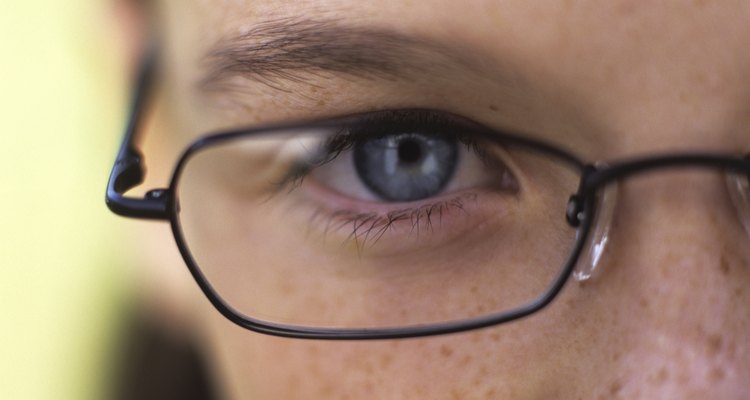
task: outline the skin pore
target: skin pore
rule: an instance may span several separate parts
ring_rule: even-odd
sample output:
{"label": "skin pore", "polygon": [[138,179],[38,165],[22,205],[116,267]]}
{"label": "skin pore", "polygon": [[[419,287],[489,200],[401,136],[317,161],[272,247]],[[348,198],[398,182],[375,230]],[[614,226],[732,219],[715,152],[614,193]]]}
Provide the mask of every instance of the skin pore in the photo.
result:
{"label": "skin pore", "polygon": [[[206,132],[285,120],[319,118],[383,109],[422,108],[445,110],[492,126],[516,130],[571,150],[585,160],[611,160],[658,153],[696,150],[736,154],[750,151],[750,6],[745,2],[684,1],[662,2],[564,0],[539,2],[474,0],[469,2],[385,0],[369,2],[334,0],[287,1],[161,0],[156,3],[163,68],[157,127],[145,137],[152,171],[169,171],[179,151]],[[581,284],[572,281],[548,308],[528,318],[478,331],[431,338],[390,341],[332,342],[283,339],[256,334],[235,326],[210,307],[193,284],[165,302],[178,311],[206,345],[219,382],[228,397],[239,399],[326,399],[367,398],[487,399],[706,398],[739,399],[746,395],[750,372],[750,241],[729,198],[722,176],[713,172],[665,171],[630,178],[620,185],[611,240],[597,279]],[[166,250],[175,247],[165,228],[145,237],[152,264],[165,264],[187,277],[181,261]]]}

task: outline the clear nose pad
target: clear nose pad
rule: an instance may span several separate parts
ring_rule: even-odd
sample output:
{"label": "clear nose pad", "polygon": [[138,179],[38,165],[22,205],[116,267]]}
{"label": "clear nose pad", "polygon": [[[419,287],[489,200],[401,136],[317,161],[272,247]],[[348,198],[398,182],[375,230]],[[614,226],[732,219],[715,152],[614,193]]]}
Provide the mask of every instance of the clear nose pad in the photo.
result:
{"label": "clear nose pad", "polygon": [[731,198],[740,219],[746,231],[750,236],[750,177],[745,174],[734,172],[728,172],[726,175],[726,180]]}
{"label": "clear nose pad", "polygon": [[600,263],[609,240],[610,230],[613,215],[618,191],[618,183],[613,183],[606,186],[599,193],[592,223],[592,229],[581,255],[573,272],[573,278],[580,282],[591,279],[595,274]]}

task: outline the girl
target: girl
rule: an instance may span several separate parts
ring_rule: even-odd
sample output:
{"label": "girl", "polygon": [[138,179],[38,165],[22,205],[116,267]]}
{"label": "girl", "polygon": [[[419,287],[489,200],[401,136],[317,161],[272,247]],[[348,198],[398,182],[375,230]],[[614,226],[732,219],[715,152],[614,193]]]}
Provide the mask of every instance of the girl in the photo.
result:
{"label": "girl", "polygon": [[[108,198],[111,209],[125,216],[169,220],[172,226],[144,239],[151,261],[197,281],[189,289],[169,291],[167,278],[156,292],[155,315],[180,315],[178,329],[191,330],[204,349],[221,394],[234,399],[450,399],[747,398],[750,369],[750,267],[748,183],[750,139],[750,5],[741,1],[634,2],[630,1],[345,1],[156,0],[130,9],[154,32],[132,31],[143,73],[133,118],[110,183]],[[146,196],[124,195],[139,182],[144,159],[159,176],[146,182]],[[137,122],[152,107],[158,122],[150,127]],[[175,239],[183,260],[169,256]]]}

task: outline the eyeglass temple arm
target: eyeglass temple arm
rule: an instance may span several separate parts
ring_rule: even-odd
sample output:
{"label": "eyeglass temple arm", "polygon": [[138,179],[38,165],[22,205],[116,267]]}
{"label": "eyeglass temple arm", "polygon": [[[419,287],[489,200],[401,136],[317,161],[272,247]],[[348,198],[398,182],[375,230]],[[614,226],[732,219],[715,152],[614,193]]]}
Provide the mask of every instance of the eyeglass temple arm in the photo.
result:
{"label": "eyeglass temple arm", "polygon": [[155,67],[155,51],[150,51],[143,61],[137,76],[134,93],[131,103],[129,116],[123,140],[121,144],[108,182],[106,194],[106,204],[111,211],[122,216],[134,218],[168,220],[168,190],[151,190],[143,198],[127,197],[122,194],[142,183],[145,175],[145,167],[141,153],[135,146],[135,139],[141,125],[143,113],[150,89]]}

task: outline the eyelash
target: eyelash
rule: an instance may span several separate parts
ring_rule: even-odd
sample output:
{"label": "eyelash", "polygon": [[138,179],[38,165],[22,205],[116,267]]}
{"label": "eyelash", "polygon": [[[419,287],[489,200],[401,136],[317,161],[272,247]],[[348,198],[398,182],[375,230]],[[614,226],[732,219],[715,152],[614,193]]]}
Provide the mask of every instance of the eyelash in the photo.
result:
{"label": "eyelash", "polygon": [[417,238],[423,228],[432,232],[436,221],[441,226],[443,214],[453,210],[457,210],[464,213],[469,213],[465,208],[466,202],[476,200],[477,194],[473,193],[467,193],[453,198],[419,206],[392,211],[382,215],[373,212],[369,213],[361,213],[348,210],[330,211],[319,206],[308,221],[311,227],[322,220],[325,225],[324,234],[328,233],[330,229],[341,229],[347,226],[351,226],[351,232],[346,238],[344,243],[353,240],[359,252],[366,248],[369,242],[372,247],[388,232],[395,223],[403,221],[409,221],[411,225],[411,233],[416,233]]}

